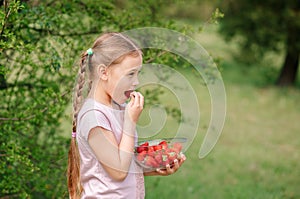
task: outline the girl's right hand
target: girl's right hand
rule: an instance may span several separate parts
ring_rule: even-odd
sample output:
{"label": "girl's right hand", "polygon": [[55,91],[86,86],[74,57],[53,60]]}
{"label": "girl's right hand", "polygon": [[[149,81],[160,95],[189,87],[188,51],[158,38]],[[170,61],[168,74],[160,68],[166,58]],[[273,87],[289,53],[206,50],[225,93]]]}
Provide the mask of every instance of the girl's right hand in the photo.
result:
{"label": "girl's right hand", "polygon": [[144,99],[143,95],[139,92],[134,91],[130,94],[130,98],[131,98],[127,106],[126,105],[125,114],[125,118],[127,115],[132,122],[137,123],[138,120],[141,113],[143,109],[144,103]]}

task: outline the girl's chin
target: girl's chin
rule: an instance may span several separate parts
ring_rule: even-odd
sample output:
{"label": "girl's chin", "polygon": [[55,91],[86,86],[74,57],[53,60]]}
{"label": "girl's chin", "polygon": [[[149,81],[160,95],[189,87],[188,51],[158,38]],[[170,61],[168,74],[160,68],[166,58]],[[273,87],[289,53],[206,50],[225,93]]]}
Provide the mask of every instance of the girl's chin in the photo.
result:
{"label": "girl's chin", "polygon": [[130,94],[134,91],[132,90],[127,90],[129,91],[125,91],[124,94],[125,95],[119,96],[115,96],[112,100],[116,103],[120,105],[125,104],[123,103],[129,102],[130,98]]}

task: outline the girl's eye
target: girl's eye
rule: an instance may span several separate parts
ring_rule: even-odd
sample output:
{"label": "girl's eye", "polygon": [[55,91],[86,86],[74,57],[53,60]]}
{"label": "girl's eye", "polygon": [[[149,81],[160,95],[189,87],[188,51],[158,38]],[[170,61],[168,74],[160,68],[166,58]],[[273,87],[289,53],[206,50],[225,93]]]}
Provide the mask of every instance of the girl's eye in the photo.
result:
{"label": "girl's eye", "polygon": [[128,73],[128,76],[133,77],[131,76],[138,75],[141,73],[140,69],[139,71],[135,71]]}

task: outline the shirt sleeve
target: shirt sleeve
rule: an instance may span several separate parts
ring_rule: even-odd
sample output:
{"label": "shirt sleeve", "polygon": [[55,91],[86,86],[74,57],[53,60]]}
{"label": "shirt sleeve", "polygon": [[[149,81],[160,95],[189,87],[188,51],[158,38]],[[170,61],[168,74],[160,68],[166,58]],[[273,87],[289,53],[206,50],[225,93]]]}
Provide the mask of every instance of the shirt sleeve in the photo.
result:
{"label": "shirt sleeve", "polygon": [[96,110],[90,110],[88,111],[82,115],[79,121],[79,123],[80,129],[79,127],[80,132],[79,133],[86,139],[84,140],[88,140],[88,137],[90,130],[96,127],[101,127],[109,131],[112,131],[110,123],[106,115],[100,111]]}

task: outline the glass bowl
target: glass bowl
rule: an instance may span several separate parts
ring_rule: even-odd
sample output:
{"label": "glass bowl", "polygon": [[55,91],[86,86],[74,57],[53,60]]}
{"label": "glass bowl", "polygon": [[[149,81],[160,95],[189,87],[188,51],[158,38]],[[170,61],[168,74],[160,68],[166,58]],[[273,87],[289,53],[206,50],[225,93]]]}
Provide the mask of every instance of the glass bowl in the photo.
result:
{"label": "glass bowl", "polygon": [[164,138],[160,139],[150,140],[139,142],[138,144],[135,148],[134,154],[135,160],[138,164],[146,170],[164,169],[168,163],[171,167],[173,163],[174,165],[174,160],[176,159],[180,159],[182,151],[183,145],[187,140],[186,138]]}

